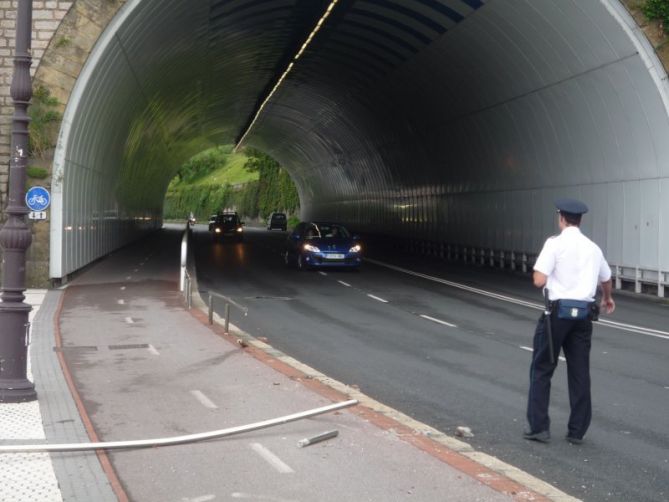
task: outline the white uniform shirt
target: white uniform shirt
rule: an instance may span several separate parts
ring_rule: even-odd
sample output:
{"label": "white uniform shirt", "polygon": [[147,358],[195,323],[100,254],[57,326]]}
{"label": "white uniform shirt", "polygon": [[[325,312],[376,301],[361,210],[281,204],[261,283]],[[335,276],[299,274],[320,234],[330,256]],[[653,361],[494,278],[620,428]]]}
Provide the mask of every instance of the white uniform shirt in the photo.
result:
{"label": "white uniform shirt", "polygon": [[611,270],[603,256],[601,249],[587,237],[583,235],[578,227],[571,226],[565,228],[560,235],[548,239],[538,257],[534,266],[534,270],[544,274],[548,277],[546,285],[550,300],[567,299],[587,301],[593,301],[595,296],[598,283],[608,281],[611,277]]}

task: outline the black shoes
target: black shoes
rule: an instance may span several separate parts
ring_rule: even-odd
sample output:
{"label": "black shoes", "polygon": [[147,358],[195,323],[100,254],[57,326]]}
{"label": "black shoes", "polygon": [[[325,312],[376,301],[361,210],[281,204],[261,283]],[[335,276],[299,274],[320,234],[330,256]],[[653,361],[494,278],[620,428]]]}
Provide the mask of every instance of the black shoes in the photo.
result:
{"label": "black shoes", "polygon": [[576,445],[580,445],[583,443],[583,439],[582,438],[578,438],[573,436],[568,435],[564,438],[570,443]]}
{"label": "black shoes", "polygon": [[529,440],[538,441],[536,442],[546,443],[550,442],[550,432],[546,430],[537,432],[525,431],[523,434],[523,438]]}

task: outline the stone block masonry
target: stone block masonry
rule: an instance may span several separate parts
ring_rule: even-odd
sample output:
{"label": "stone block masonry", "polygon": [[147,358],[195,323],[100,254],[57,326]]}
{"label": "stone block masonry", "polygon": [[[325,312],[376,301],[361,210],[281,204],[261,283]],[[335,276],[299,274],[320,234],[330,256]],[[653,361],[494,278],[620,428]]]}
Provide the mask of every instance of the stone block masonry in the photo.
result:
{"label": "stone block masonry", "polygon": [[[0,209],[3,214],[6,200],[9,167],[11,136],[11,125],[13,113],[13,102],[10,95],[10,87],[14,69],[15,24],[18,0],[0,0]],[[33,57],[31,73],[34,76],[43,55],[61,22],[74,2],[68,1],[52,0],[54,1],[33,1],[33,18],[32,53]]]}

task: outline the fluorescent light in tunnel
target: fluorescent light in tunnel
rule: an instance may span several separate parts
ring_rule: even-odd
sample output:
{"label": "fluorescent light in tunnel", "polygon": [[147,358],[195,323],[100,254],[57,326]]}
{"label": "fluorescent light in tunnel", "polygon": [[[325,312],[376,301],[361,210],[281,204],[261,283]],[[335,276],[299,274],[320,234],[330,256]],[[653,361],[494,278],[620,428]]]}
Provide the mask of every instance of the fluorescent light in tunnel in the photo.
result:
{"label": "fluorescent light in tunnel", "polygon": [[235,152],[240,147],[255,124],[262,111],[293,67],[295,62],[300,58],[307,48],[339,0],[331,0],[331,1],[324,13],[318,21],[297,53],[282,74],[276,83],[261,104],[249,125],[242,135],[235,147]]}

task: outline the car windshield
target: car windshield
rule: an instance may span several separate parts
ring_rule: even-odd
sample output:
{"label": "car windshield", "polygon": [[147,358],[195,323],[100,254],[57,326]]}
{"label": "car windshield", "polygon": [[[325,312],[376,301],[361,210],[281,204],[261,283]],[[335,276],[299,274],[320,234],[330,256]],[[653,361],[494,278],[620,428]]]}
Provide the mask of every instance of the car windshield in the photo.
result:
{"label": "car windshield", "polygon": [[236,215],[223,215],[219,217],[219,222],[224,223],[236,223]]}
{"label": "car windshield", "polygon": [[306,239],[320,238],[323,239],[329,239],[350,238],[350,234],[346,228],[340,225],[334,224],[314,224],[306,231]]}
{"label": "car windshield", "polygon": [[276,214],[272,216],[273,221],[274,220],[283,220],[285,219],[285,215],[283,214]]}

